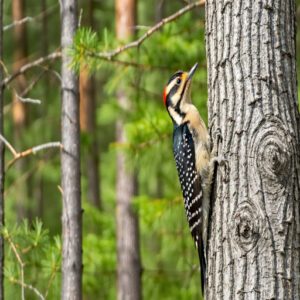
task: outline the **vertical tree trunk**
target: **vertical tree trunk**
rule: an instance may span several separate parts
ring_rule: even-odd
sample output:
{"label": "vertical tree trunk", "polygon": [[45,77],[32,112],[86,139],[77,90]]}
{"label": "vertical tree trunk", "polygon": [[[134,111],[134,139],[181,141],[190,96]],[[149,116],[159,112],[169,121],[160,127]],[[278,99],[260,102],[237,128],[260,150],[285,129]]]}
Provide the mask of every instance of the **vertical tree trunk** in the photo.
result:
{"label": "vertical tree trunk", "polygon": [[[82,65],[80,72],[80,127],[82,132],[90,137],[88,144],[88,150],[86,153],[86,159],[84,159],[86,166],[85,170],[87,175],[88,187],[87,197],[90,202],[99,208],[101,207],[100,188],[99,165],[99,152],[97,140],[96,115],[96,106],[95,83],[95,78],[91,74],[90,76],[86,67]],[[83,22],[85,26],[89,26],[93,29],[93,0],[88,0],[88,12],[84,18]]]}
{"label": "vertical tree trunk", "polygon": [[300,185],[300,160],[299,113],[297,105],[297,86],[295,52],[295,0],[251,1],[226,1],[208,0],[206,6],[206,21],[209,98],[209,117],[214,129],[221,128],[223,138],[219,146],[219,153],[229,160],[229,181],[225,183],[219,171],[217,176],[209,242],[206,299],[299,299],[300,285],[300,219],[299,215]]}
{"label": "vertical tree trunk", "polygon": [[82,222],[81,197],[80,176],[80,150],[79,107],[78,79],[76,75],[70,68],[71,57],[68,53],[68,48],[72,45],[73,39],[77,26],[77,0],[65,0],[61,2],[61,34],[62,56],[62,101],[61,114],[62,140],[63,150],[61,156],[62,185],[63,201],[62,226],[63,244],[62,279],[62,287],[61,298],[67,300],[71,299],[73,300],[82,298]]}
{"label": "vertical tree trunk", "polygon": [[[44,57],[48,54],[49,49],[48,24],[48,15],[45,13],[47,9],[47,0],[41,0],[41,14],[45,14],[44,15],[42,19],[41,34],[41,44],[40,42],[41,50],[41,56]],[[44,181],[43,177],[38,175],[38,177],[34,176],[36,180],[35,187],[34,199],[37,199],[37,216],[42,219],[43,219],[44,213]],[[43,89],[43,95],[46,102],[49,94],[49,79],[45,77],[42,81]],[[40,109],[42,110],[45,109],[44,106]]]}
{"label": "vertical tree trunk", "polygon": [[[4,143],[0,140],[0,227],[4,227],[4,219],[5,215],[4,206],[4,178],[5,174],[4,169]],[[0,234],[0,300],[4,300],[4,240],[2,234]],[[3,62],[3,4],[4,0],[0,0],[0,61]],[[3,135],[3,127],[4,119],[3,121],[4,116],[3,114],[4,98],[3,94],[4,90],[2,83],[0,86],[0,134]],[[4,75],[3,65],[1,63],[0,68],[0,82],[2,82]]]}
{"label": "vertical tree trunk", "polygon": [[[27,38],[26,23],[14,27],[13,33],[14,45],[14,56],[13,71],[16,72],[26,63],[27,55]],[[22,143],[21,144],[24,127],[26,126],[26,107],[24,103],[19,100],[15,92],[13,92],[12,112],[14,127],[14,146],[20,150]],[[16,209],[18,220],[22,220],[26,215],[26,204],[27,187],[25,183],[21,181],[16,192]],[[12,3],[12,12],[13,20],[16,21],[22,20],[25,16],[25,4],[24,0],[14,0]],[[26,87],[26,80],[24,75],[16,77],[15,84],[15,90],[20,96]],[[26,161],[20,160],[16,163],[16,167],[20,173],[23,173],[24,169],[26,169]]]}
{"label": "vertical tree trunk", "polygon": [[[135,193],[136,183],[133,174],[128,172],[126,165],[126,158],[124,153],[117,153],[117,183],[116,187],[117,191],[117,216],[116,214],[117,224],[117,288],[118,300],[137,300],[141,299],[141,268],[139,242],[139,235],[138,218],[132,207],[132,199]],[[136,6],[135,0],[116,0],[116,30],[118,39],[122,40],[130,38],[134,33]],[[117,92],[118,102],[121,108],[125,110],[129,108],[130,103],[124,87],[121,86]],[[126,143],[124,124],[120,117],[117,123],[116,133],[117,143]]]}

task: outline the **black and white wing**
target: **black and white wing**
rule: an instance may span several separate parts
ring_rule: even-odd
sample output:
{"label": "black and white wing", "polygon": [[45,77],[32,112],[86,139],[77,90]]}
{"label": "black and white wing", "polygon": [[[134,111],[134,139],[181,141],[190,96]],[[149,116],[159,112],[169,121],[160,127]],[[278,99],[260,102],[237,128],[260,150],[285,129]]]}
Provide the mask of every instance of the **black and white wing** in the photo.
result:
{"label": "black and white wing", "polygon": [[195,242],[198,251],[201,267],[201,273],[202,289],[204,284],[205,264],[203,242],[201,234],[202,228],[202,208],[203,194],[200,175],[196,169],[196,163],[194,141],[191,133],[186,122],[174,128],[173,139],[173,146],[174,156],[182,191],[187,218],[191,234]]}

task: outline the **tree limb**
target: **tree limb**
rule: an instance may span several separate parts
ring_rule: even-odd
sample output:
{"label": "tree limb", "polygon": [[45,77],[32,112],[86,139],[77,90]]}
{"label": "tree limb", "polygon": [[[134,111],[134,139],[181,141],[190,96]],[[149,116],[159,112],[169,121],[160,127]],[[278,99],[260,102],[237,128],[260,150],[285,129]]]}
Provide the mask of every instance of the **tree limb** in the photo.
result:
{"label": "tree limb", "polygon": [[19,26],[29,22],[38,21],[48,16],[54,12],[58,7],[58,3],[50,7],[45,11],[34,17],[28,16],[22,19],[18,20],[15,21],[10,24],[3,26],[3,31],[6,31],[16,26]]}
{"label": "tree limb", "polygon": [[13,158],[9,163],[8,161],[7,169],[9,169],[15,162],[21,158],[25,157],[32,154],[35,154],[40,151],[43,150],[51,148],[61,148],[63,147],[61,143],[59,142],[50,142],[35,146],[21,152],[17,152],[14,147],[10,144],[4,136],[0,134],[0,139],[6,146],[9,149],[13,156]]}
{"label": "tree limb", "polygon": [[5,86],[8,84],[17,77],[23,74],[32,68],[40,65],[50,60],[53,60],[61,57],[61,51],[56,51],[44,57],[39,58],[34,61],[33,61],[22,66],[19,70],[5,78],[2,82],[2,85]]}
{"label": "tree limb", "polygon": [[129,49],[139,47],[144,41],[161,28],[168,23],[169,23],[181,16],[197,7],[204,6],[205,4],[205,0],[201,0],[196,2],[195,2],[188,5],[178,11],[172,15],[168,17],[163,19],[158,23],[152,27],[143,35],[138,39],[134,41],[123,46],[121,46],[114,50],[108,52],[92,53],[88,53],[88,55],[109,60],[112,60],[112,58]]}

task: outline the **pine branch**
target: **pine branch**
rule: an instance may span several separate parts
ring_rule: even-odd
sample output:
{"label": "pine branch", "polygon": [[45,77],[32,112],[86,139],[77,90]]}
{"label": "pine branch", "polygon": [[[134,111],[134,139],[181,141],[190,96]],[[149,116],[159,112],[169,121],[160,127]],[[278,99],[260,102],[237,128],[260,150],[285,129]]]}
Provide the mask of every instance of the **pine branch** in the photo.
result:
{"label": "pine branch", "polygon": [[181,16],[197,7],[204,6],[205,4],[205,0],[201,0],[196,2],[195,2],[188,5],[178,11],[172,15],[168,17],[163,19],[155,25],[152,27],[143,35],[138,39],[134,41],[123,46],[121,46],[114,50],[107,52],[100,52],[100,53],[89,51],[87,55],[96,57],[108,60],[111,60],[116,56],[129,49],[134,48],[140,47],[142,43],[157,31],[163,27],[165,25],[173,21]]}
{"label": "pine branch", "polygon": [[24,280],[24,263],[21,258],[21,257],[18,252],[16,247],[11,238],[9,234],[7,232],[7,236],[6,234],[5,237],[9,244],[20,266],[21,280],[21,299],[24,300],[25,300]]}
{"label": "pine branch", "polygon": [[21,280],[18,280],[14,278],[11,279],[12,282],[20,285],[21,287],[21,299],[24,300],[25,300],[25,288],[32,290],[40,299],[45,300],[45,298],[38,290],[38,289],[29,284],[26,284],[24,281],[24,270],[25,264],[22,259],[21,256],[18,251],[16,246],[8,232],[6,232],[6,233],[4,236],[13,252],[20,266]]}

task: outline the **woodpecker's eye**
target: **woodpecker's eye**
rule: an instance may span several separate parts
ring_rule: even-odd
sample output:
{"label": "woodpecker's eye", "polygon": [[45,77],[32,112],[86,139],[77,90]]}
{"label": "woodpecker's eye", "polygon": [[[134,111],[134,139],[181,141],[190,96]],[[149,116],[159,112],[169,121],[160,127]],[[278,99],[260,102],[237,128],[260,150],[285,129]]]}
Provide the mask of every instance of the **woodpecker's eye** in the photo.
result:
{"label": "woodpecker's eye", "polygon": [[178,85],[180,85],[181,81],[181,78],[177,78],[176,83]]}

